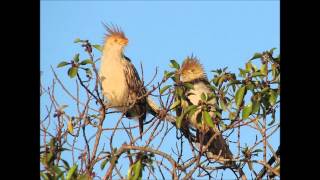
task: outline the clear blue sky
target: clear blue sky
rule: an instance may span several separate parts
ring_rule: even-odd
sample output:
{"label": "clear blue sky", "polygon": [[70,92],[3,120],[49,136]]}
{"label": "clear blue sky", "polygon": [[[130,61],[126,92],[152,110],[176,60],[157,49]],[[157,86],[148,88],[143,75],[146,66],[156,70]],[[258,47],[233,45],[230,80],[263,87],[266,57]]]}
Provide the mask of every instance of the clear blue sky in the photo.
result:
{"label": "clear blue sky", "polygon": [[[44,86],[48,86],[53,78],[50,68],[51,64],[54,68],[60,61],[71,59],[75,53],[80,52],[80,58],[87,58],[80,47],[72,42],[75,38],[88,39],[94,44],[102,44],[105,31],[101,22],[117,24],[123,29],[130,42],[124,53],[130,58],[140,72],[140,62],[142,62],[146,81],[150,80],[157,66],[161,76],[164,70],[169,70],[169,59],[176,59],[180,64],[186,56],[193,54],[199,58],[208,73],[208,77],[212,78],[211,70],[228,66],[230,71],[237,72],[239,67],[243,67],[245,62],[255,53],[270,49],[274,47],[279,48],[274,52],[279,54],[280,42],[280,28],[279,1],[176,1],[172,2],[166,1],[155,1],[151,2],[141,1],[41,1],[41,48],[40,52],[41,61],[40,65],[42,73],[41,80]],[[72,92],[75,88],[75,82],[66,76],[66,69],[57,69],[58,74]],[[56,98],[62,104],[72,103],[71,99],[57,87]],[[248,133],[244,136],[244,140],[253,143],[255,137]],[[279,132],[270,140],[273,145],[279,144]],[[41,99],[41,112],[43,117],[45,111],[44,106],[49,101]],[[67,111],[73,114],[75,109],[68,107]],[[234,176],[226,173],[223,178]],[[172,138],[175,138],[175,133],[171,133]],[[97,52],[96,57],[101,56]],[[171,143],[165,145],[169,147]]]}

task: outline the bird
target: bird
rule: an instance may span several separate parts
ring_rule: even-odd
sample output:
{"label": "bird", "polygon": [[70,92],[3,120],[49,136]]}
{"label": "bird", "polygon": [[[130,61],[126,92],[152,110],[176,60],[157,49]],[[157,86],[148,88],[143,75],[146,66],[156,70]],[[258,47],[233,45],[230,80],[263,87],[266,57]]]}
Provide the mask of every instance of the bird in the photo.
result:
{"label": "bird", "polygon": [[[178,79],[176,88],[181,86],[181,84],[188,83],[192,85],[192,88],[183,88],[184,98],[181,99],[181,104],[176,110],[176,116],[179,117],[189,106],[193,105],[197,105],[201,104],[201,96],[203,93],[210,94],[214,94],[214,91],[210,88],[210,84],[207,78],[205,71],[198,58],[193,55],[186,57],[177,73],[179,78]],[[232,159],[233,156],[230,150],[228,145],[223,137],[217,127],[213,128],[209,127],[203,120],[199,124],[199,118],[201,114],[201,109],[197,109],[192,115],[188,115],[184,116],[182,128],[191,127],[196,129],[197,134],[196,136],[198,140],[203,134],[203,144],[207,144],[210,138],[214,135],[218,133],[215,138],[209,146],[207,154],[207,157],[214,159],[218,159],[218,162],[225,164],[231,164],[228,162],[222,160],[225,159]],[[216,107],[217,105],[217,100],[215,96],[206,103],[210,105],[209,114],[213,120],[217,120],[219,116],[216,116],[214,112],[220,110]],[[197,141],[200,142],[200,140]]]}
{"label": "bird", "polygon": [[146,93],[146,89],[143,84],[136,69],[129,58],[124,55],[124,51],[129,41],[124,32],[118,26],[114,25],[108,25],[103,23],[106,30],[106,32],[102,49],[101,63],[99,71],[99,76],[101,83],[103,95],[106,97],[108,106],[116,109],[120,111],[124,112],[125,116],[130,119],[137,119],[139,123],[139,129],[140,137],[142,140],[143,127],[143,123],[146,118],[146,99],[145,95]]}

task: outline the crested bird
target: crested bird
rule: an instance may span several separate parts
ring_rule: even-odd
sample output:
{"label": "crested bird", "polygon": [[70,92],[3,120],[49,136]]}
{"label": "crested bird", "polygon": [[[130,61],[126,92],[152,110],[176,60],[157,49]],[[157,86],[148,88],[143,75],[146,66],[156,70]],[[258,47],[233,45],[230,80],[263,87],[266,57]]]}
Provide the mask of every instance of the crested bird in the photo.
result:
{"label": "crested bird", "polygon": [[[189,55],[183,62],[181,67],[178,72],[179,80],[180,83],[187,83],[192,84],[193,88],[184,88],[183,92],[185,99],[181,101],[181,106],[176,109],[177,118],[178,117],[191,105],[198,105],[202,103],[201,96],[203,93],[208,94],[214,94],[214,91],[210,88],[210,84],[208,80],[205,72],[202,66],[197,58],[193,56],[189,57]],[[201,114],[201,109],[197,109],[193,114],[184,116],[183,123],[183,127],[192,127],[196,129],[198,140],[202,134],[203,140],[203,144],[207,144],[209,140],[213,135],[217,134],[215,139],[211,143],[206,154],[210,159],[216,159],[223,164],[230,164],[229,162],[225,163],[222,159],[232,159],[232,154],[227,143],[215,125],[214,128],[209,127],[203,120],[199,124],[199,118]],[[216,107],[217,103],[217,99],[214,97],[207,102],[210,106],[209,114],[213,120],[218,120],[218,116],[215,115],[214,111],[219,111]]]}
{"label": "crested bird", "polygon": [[140,136],[142,139],[143,127],[143,123],[146,118],[146,112],[147,106],[145,94],[146,94],[146,90],[138,74],[136,69],[129,58],[124,55],[124,50],[128,43],[129,42],[123,31],[117,26],[111,26],[104,24],[105,28],[107,32],[105,37],[104,44],[102,49],[101,64],[99,72],[99,75],[101,82],[103,94],[107,99],[107,105],[120,111],[124,112],[126,117],[130,119],[137,119],[139,122],[139,130]]}

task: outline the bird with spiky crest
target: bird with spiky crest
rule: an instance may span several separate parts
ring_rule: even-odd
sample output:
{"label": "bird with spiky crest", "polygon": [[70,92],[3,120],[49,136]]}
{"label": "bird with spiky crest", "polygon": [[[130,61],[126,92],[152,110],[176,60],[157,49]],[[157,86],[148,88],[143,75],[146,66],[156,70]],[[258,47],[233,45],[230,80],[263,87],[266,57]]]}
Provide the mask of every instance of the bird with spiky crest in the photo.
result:
{"label": "bird with spiky crest", "polygon": [[[185,88],[183,93],[185,98],[181,102],[181,106],[176,109],[177,117],[179,117],[189,106],[194,105],[199,105],[203,102],[201,98],[202,94],[214,94],[214,91],[210,88],[210,84],[208,80],[205,72],[197,57],[192,55],[184,60],[181,67],[178,72],[180,84],[187,83],[192,84],[192,88]],[[232,159],[232,154],[225,140],[215,125],[214,128],[209,127],[203,120],[201,121],[201,109],[197,109],[195,112],[190,115],[185,115],[183,121],[184,127],[191,127],[196,129],[198,142],[202,142],[203,144],[207,144],[211,137],[218,133],[215,138],[209,146],[208,150],[207,155],[210,159],[218,159],[218,162],[225,164],[231,164],[226,162],[222,159]],[[216,97],[212,98],[206,102],[210,107],[209,113],[212,119],[218,121],[219,117],[215,115],[214,111],[218,111],[217,107],[217,101]],[[199,123],[199,116],[201,122]]]}
{"label": "bird with spiky crest", "polygon": [[138,119],[139,123],[139,129],[140,135],[142,138],[143,128],[143,123],[146,118],[146,98],[144,95],[146,94],[146,90],[138,74],[136,69],[129,58],[124,55],[124,49],[128,43],[128,39],[125,35],[123,31],[117,26],[104,24],[107,34],[106,34],[102,52],[101,63],[99,74],[102,86],[103,94],[107,99],[107,105],[110,107],[115,108],[125,113],[125,116],[130,119]]}

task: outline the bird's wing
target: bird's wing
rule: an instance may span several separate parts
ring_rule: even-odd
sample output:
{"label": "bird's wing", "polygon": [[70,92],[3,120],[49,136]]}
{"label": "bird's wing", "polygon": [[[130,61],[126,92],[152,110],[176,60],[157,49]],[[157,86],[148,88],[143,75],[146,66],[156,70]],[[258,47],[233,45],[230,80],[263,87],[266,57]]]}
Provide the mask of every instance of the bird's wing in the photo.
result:
{"label": "bird's wing", "polygon": [[125,71],[125,73],[128,77],[127,79],[126,77],[127,84],[130,91],[135,92],[137,96],[141,96],[145,94],[146,93],[146,89],[143,86],[142,81],[141,81],[138,73],[136,69],[133,64],[132,64],[130,59],[128,57],[124,56],[125,60],[127,61],[127,65],[124,71]]}
{"label": "bird's wing", "polygon": [[[135,100],[140,97],[146,94],[146,90],[141,80],[140,79],[136,69],[129,58],[125,56],[124,56],[126,63],[126,67],[125,65],[124,71],[126,75],[127,76],[126,81],[129,91],[129,100]],[[140,136],[142,139],[143,127],[143,122],[146,118],[146,114],[147,106],[146,97],[142,97],[144,98],[141,98],[136,101],[134,106],[127,112],[126,116],[129,117],[138,117],[139,121],[139,128]]]}

